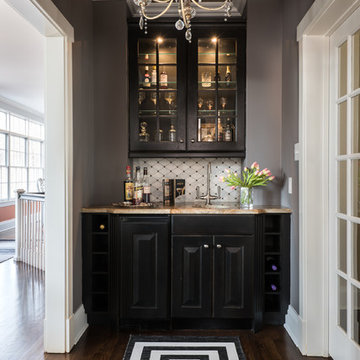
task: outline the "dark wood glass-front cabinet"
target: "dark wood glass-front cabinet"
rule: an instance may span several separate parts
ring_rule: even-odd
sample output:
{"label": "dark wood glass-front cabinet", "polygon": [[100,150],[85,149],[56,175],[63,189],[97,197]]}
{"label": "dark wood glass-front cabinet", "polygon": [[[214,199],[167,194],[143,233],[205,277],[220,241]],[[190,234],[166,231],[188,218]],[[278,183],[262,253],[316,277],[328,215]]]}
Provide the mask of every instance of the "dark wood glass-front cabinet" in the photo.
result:
{"label": "dark wood glass-front cabinet", "polygon": [[188,43],[184,38],[183,33],[166,26],[161,27],[151,26],[147,36],[136,27],[129,25],[130,120],[130,136],[129,153],[131,157],[148,156],[205,156],[224,155],[245,156],[245,60],[246,38],[244,25],[233,25],[226,26],[212,25],[210,32],[208,27],[194,25],[192,43]]}

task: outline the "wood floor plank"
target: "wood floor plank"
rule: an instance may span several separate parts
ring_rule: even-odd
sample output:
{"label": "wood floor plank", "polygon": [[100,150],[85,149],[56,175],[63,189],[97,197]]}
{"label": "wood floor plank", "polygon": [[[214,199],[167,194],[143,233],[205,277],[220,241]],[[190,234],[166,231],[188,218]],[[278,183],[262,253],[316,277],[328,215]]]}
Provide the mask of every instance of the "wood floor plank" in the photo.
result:
{"label": "wood floor plank", "polygon": [[43,354],[44,286],[44,273],[27,265],[9,260],[0,264],[0,360],[122,360],[130,334],[208,336],[235,336],[239,337],[244,351],[248,360],[316,360],[320,358],[306,357],[302,356],[283,327],[279,326],[269,326],[255,334],[246,330],[182,330],[152,331],[148,330],[138,331],[123,331],[117,332],[105,327],[90,327],[70,354]]}

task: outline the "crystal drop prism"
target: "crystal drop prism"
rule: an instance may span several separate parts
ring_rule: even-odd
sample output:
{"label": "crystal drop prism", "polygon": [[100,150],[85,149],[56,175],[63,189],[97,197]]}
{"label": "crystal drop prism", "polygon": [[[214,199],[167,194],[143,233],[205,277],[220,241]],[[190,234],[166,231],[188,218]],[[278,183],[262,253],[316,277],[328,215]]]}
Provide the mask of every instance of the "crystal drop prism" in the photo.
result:
{"label": "crystal drop prism", "polygon": [[190,30],[190,28],[186,30],[185,35],[186,40],[188,40],[190,42],[192,38],[191,28]]}
{"label": "crystal drop prism", "polygon": [[184,22],[180,19],[178,19],[175,24],[175,28],[178,30],[182,30],[184,27]]}
{"label": "crystal drop prism", "polygon": [[196,15],[196,10],[193,8],[191,8],[191,13],[190,11],[191,18],[194,18]]}
{"label": "crystal drop prism", "polygon": [[141,15],[139,22],[139,27],[142,31],[143,30],[144,24],[144,20],[142,16]]}

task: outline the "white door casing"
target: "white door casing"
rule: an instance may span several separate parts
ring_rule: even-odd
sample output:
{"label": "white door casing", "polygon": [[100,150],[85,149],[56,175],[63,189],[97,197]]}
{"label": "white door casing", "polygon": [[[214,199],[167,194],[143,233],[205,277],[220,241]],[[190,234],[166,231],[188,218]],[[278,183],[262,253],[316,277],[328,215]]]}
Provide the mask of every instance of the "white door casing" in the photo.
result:
{"label": "white door casing", "polygon": [[72,285],[73,255],[72,251],[73,237],[73,206],[72,202],[73,168],[73,145],[72,64],[72,44],[74,40],[74,29],[57,8],[50,0],[5,0],[46,38],[46,56],[45,113],[46,134],[45,139],[46,156],[45,163],[46,193],[45,208],[45,308],[44,335],[44,348],[45,352],[60,353],[69,352],[85,330],[87,326],[83,305],[73,314]]}

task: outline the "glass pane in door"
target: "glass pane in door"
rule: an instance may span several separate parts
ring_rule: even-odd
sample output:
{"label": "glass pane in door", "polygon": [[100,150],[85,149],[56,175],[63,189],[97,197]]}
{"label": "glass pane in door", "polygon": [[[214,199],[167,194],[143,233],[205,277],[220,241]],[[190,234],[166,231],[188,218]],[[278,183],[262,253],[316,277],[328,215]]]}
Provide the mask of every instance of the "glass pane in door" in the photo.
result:
{"label": "glass pane in door", "polygon": [[360,345],[360,289],[355,286],[352,285],[352,304],[353,308],[352,315],[352,322],[353,326],[352,333],[352,337],[355,342]]}
{"label": "glass pane in door", "polygon": [[339,292],[338,301],[338,324],[346,333],[347,329],[347,281],[343,278],[340,276],[338,276],[338,288]]}
{"label": "glass pane in door", "polygon": [[343,155],[347,153],[347,102],[345,101],[339,105],[339,116],[338,114],[339,122],[338,129],[339,133],[338,152],[339,155]]}
{"label": "glass pane in door", "polygon": [[346,220],[340,219],[338,219],[338,269],[345,273],[347,272],[347,224]]}
{"label": "glass pane in door", "polygon": [[352,136],[352,152],[355,153],[360,153],[360,95],[356,95],[352,100],[353,116],[353,124],[352,129],[353,127]]}
{"label": "glass pane in door", "polygon": [[339,161],[338,164],[338,212],[345,214],[347,213],[347,162],[345,161]]}
{"label": "glass pane in door", "polygon": [[339,51],[339,89],[338,96],[341,97],[345,96],[347,93],[347,73],[348,75],[347,68],[347,41],[340,46]]}
{"label": "glass pane in door", "polygon": [[360,225],[358,224],[352,224],[352,255],[353,265],[352,270],[353,274],[352,274],[354,279],[360,282]]}
{"label": "glass pane in door", "polygon": [[352,89],[354,90],[360,88],[360,31],[357,31],[353,37],[353,64],[352,85]]}
{"label": "glass pane in door", "polygon": [[360,217],[360,160],[352,160],[352,214],[353,216]]}

